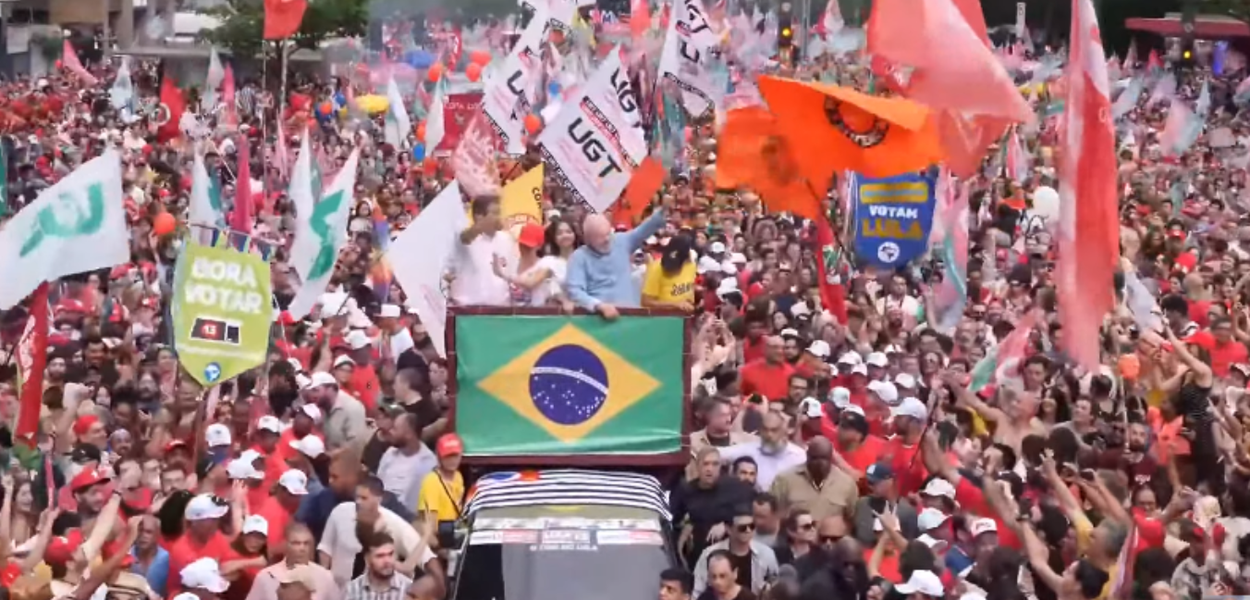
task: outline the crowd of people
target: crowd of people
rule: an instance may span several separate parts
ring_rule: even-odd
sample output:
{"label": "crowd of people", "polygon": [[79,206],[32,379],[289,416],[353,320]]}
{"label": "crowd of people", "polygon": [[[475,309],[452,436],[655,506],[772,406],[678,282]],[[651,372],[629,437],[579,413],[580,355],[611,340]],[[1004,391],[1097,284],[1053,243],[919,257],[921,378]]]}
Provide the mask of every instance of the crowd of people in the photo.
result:
{"label": "crowd of people", "polygon": [[[1143,94],[1121,122],[1121,256],[1116,309],[1103,326],[1101,370],[1092,373],[1068,360],[1057,315],[1052,273],[1060,248],[1030,219],[1034,191],[1055,185],[1053,126],[1015,130],[1036,161],[1021,178],[1007,172],[997,145],[970,186],[967,307],[952,332],[935,324],[934,292],[944,274],[935,253],[895,271],[848,261],[834,268],[847,297],[844,320],[822,305],[816,223],[773,212],[750,190],[710,190],[712,123],[693,122],[685,172],[671,173],[645,217],[629,228],[587,211],[547,181],[540,222],[510,228],[496,195],[464,198],[473,223],[458,235],[444,290],[451,306],[542,307],[618,319],[622,309],[655,308],[688,313],[694,327],[690,464],[663,483],[670,489],[675,567],[658,574],[660,600],[956,598],[960,600],[1184,600],[1250,593],[1250,310],[1250,224],[1239,92],[1246,73],[1194,68],[1171,95]],[[398,285],[377,286],[378,218],[400,232],[455,174],[382,142],[383,116],[321,120],[310,104],[275,102],[259,81],[241,81],[239,93],[258,109],[239,111],[239,135],[222,128],[201,140],[158,141],[156,110],[123,115],[107,101],[115,67],[90,65],[102,77],[94,86],[67,72],[2,84],[6,173],[0,215],[12,215],[73,169],[110,147],[122,152],[132,263],[51,282],[52,319],[38,432],[32,449],[7,431],[0,527],[1,584],[11,599],[168,598],[175,600],[434,600],[451,591],[444,526],[464,516],[463,443],[447,423],[454,375]],[[253,235],[270,247],[276,304],[287,307],[300,285],[287,260],[297,216],[279,162],[299,148],[301,135],[313,135],[327,182],[355,147],[362,151],[353,217],[329,287],[307,318],[279,315],[266,364],[218,386],[211,413],[202,386],[182,372],[176,350],[168,344],[170,276],[184,241],[153,230],[157,215],[187,211],[196,148],[229,200],[240,186],[266,190]],[[1204,132],[1179,154],[1162,141],[1168,104],[1186,102],[1210,88]],[[864,60],[808,60],[787,74],[878,89]],[[0,380],[5,421],[15,419],[23,384],[11,365]],[[4,316],[4,351],[12,360],[26,323],[26,307]],[[343,84],[292,79],[295,97],[337,96]],[[158,93],[155,72],[136,63],[136,89],[147,106]],[[245,143],[260,181],[240,182],[231,166]],[[998,376],[990,385],[973,385],[985,365]],[[1022,350],[1008,361],[1003,348],[1014,335]],[[541,160],[534,150],[516,163],[527,168]]]}

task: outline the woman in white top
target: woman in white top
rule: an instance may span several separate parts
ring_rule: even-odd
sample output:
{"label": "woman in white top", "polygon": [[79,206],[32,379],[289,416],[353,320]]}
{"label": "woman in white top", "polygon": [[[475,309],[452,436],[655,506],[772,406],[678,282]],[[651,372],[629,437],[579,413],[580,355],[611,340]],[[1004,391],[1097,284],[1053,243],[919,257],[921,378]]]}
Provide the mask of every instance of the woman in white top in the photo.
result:
{"label": "woman in white top", "polygon": [[[523,226],[518,236],[518,248],[521,255],[514,275],[509,273],[500,265],[496,265],[495,274],[509,282],[515,306],[539,307],[559,302],[567,311],[571,311],[572,304],[564,295],[563,284],[567,271],[567,260],[576,247],[576,235],[568,223],[557,221],[548,226],[546,231],[537,223],[530,223]],[[540,248],[546,255],[540,254]]]}

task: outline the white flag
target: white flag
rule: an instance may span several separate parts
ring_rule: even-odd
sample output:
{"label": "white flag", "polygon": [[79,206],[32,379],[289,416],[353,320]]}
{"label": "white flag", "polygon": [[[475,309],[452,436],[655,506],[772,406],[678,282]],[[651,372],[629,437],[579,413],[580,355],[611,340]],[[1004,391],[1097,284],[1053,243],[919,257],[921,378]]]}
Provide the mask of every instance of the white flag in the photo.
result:
{"label": "white flag", "polygon": [[110,103],[113,108],[118,111],[127,110],[131,108],[134,96],[133,89],[133,84],[130,73],[130,56],[124,56],[112,87],[110,89]]}
{"label": "white flag", "polygon": [[354,149],[346,163],[307,217],[299,214],[291,254],[291,264],[302,279],[301,287],[292,301],[288,310],[294,318],[299,319],[307,315],[320,296],[324,293],[333,273],[339,251],[347,241],[346,228],[353,204],[353,192],[356,182],[359,151]]}
{"label": "white flag", "polygon": [[448,267],[460,232],[470,225],[461,198],[459,184],[454,181],[441,192],[391,244],[388,251],[395,278],[407,293],[407,304],[415,310],[440,356],[445,356],[446,299],[442,290],[443,275]]}
{"label": "white flag", "polygon": [[0,306],[0,310],[9,309],[18,303],[42,283],[70,275],[116,266],[130,261],[130,234],[125,214],[120,155],[110,148],[101,156],[84,164],[54,185],[46,189],[31,203],[0,228]]}
{"label": "white flag", "polygon": [[426,156],[431,156],[445,137],[445,113],[444,86],[436,83],[434,93],[425,123],[425,136],[424,140]]}
{"label": "white flag", "polygon": [[554,179],[573,192],[576,199],[585,203],[597,212],[603,212],[615,202],[630,180],[634,167],[646,157],[647,149],[636,98],[628,72],[621,63],[619,49],[613,49],[584,87],[568,101],[539,137],[544,161]]}
{"label": "white flag", "polygon": [[683,106],[693,115],[701,115],[716,108],[716,99],[722,95],[715,90],[708,67],[711,49],[718,44],[719,38],[711,28],[701,0],[673,0],[669,28],[661,55],[658,73],[660,77],[676,83],[682,92]]}
{"label": "white flag", "polygon": [[385,122],[385,139],[397,152],[402,148],[412,130],[411,120],[404,105],[404,99],[395,80],[392,76],[387,83],[387,97],[389,106]]}
{"label": "white flag", "polygon": [[536,12],[500,68],[489,72],[485,78],[483,101],[483,111],[492,127],[505,143],[505,152],[515,155],[524,154],[525,148],[522,139],[524,118],[529,113],[536,98],[536,83],[542,68],[540,51],[548,23],[548,14],[545,1],[536,6]]}
{"label": "white flag", "polygon": [[200,105],[203,113],[208,114],[214,110],[218,102],[218,97],[217,88],[224,81],[225,73],[215,46],[210,48],[210,61],[204,87]]}
{"label": "white flag", "polygon": [[213,227],[223,227],[225,223],[221,207],[221,200],[220,187],[216,180],[209,176],[202,153],[196,152],[192,170],[192,186],[189,207],[189,223]]}
{"label": "white flag", "polygon": [[[316,201],[314,197],[312,166],[312,154],[310,146],[308,133],[306,129],[301,138],[301,144],[297,158],[294,165],[288,189],[288,194],[294,204],[296,219],[300,220],[311,218]],[[300,277],[306,276],[306,272],[301,272]]]}

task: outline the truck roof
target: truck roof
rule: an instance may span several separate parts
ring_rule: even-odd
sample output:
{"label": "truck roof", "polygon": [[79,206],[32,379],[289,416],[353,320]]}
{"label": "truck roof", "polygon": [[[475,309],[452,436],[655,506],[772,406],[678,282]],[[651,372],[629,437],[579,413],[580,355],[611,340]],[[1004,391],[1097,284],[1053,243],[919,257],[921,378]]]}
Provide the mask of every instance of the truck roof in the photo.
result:
{"label": "truck roof", "polygon": [[666,493],[654,477],[644,474],[573,469],[556,469],[539,471],[501,472],[489,474],[478,481],[470,491],[465,513],[469,517],[482,510],[525,506],[580,505],[628,507],[652,511],[666,521],[671,519]]}

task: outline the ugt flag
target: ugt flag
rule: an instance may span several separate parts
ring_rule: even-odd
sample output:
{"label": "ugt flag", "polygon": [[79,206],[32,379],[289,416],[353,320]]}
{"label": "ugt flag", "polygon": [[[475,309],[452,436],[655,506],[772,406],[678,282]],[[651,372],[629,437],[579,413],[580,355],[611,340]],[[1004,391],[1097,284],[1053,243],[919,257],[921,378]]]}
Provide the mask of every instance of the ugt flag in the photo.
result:
{"label": "ugt flag", "polygon": [[129,233],[123,201],[121,159],[115,150],[108,150],[101,156],[86,163],[43,192],[0,230],[0,296],[0,310],[10,309],[37,288],[41,283],[74,274],[111,267],[130,261]]}
{"label": "ugt flag", "polygon": [[906,174],[883,178],[856,177],[852,195],[854,204],[855,250],[857,256],[872,263],[891,268],[903,265],[925,253],[935,210],[934,179],[931,175]]}
{"label": "ugt flag", "polygon": [[496,456],[618,454],[667,454],[681,451],[682,402],[673,400],[685,397],[682,361],[684,327],[680,319],[624,316],[611,322],[595,317],[536,316],[521,319],[508,315],[460,315],[453,320],[459,358],[457,410],[471,415],[492,415],[457,422],[457,433],[463,438],[467,455]]}

